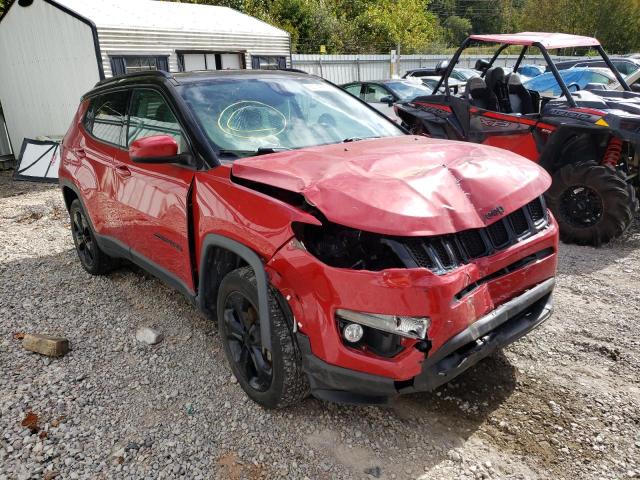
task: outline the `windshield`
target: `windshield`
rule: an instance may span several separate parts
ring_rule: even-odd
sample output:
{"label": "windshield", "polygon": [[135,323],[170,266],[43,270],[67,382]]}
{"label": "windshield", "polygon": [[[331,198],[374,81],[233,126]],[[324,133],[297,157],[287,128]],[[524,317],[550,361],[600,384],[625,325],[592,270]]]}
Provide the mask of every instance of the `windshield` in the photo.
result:
{"label": "windshield", "polygon": [[429,88],[422,84],[406,82],[388,82],[384,85],[395,93],[400,99],[400,101],[408,101],[420,96],[432,95],[432,89]]}
{"label": "windshield", "polygon": [[[607,85],[613,82],[612,76],[606,74],[609,72],[604,70],[597,71],[590,69],[573,68],[568,70],[561,70],[560,75],[570,91],[576,91],[578,88],[583,89],[589,84],[595,83]],[[550,96],[557,97],[563,94],[552,72],[548,72],[524,82],[525,88],[539,92],[542,96]]]}
{"label": "windshield", "polygon": [[393,123],[373,111],[351,95],[319,79],[312,77],[265,76],[249,78],[235,77],[215,79],[186,85],[181,92],[209,139],[223,156],[234,158],[281,150],[294,149],[371,138],[403,135],[402,131]]}

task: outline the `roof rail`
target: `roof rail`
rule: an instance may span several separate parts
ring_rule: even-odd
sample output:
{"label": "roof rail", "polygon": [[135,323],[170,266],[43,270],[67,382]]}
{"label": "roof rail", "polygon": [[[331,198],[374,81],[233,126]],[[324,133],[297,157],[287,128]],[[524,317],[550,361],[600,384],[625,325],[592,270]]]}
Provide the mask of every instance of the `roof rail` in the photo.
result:
{"label": "roof rail", "polygon": [[124,74],[102,80],[95,84],[94,88],[112,83],[119,81],[124,80],[131,78],[143,77],[154,76],[170,79],[174,78],[172,74],[161,70],[146,70],[148,71],[143,71]]}
{"label": "roof rail", "polygon": [[283,71],[295,73],[308,74],[310,73],[308,72],[300,69],[292,68],[280,68],[277,70]]}

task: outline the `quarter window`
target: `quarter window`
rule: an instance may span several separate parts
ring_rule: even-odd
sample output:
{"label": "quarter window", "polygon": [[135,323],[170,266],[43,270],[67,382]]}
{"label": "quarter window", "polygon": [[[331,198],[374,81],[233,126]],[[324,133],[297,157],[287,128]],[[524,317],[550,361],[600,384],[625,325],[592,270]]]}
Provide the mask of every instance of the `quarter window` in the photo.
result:
{"label": "quarter window", "polygon": [[179,145],[179,153],[185,152],[185,142],[183,133],[175,116],[167,103],[160,93],[154,90],[134,90],[129,120],[127,139],[127,145],[140,138],[158,135],[169,135],[173,137]]}
{"label": "quarter window", "polygon": [[101,95],[95,98],[91,103],[85,119],[85,127],[92,135],[98,139],[114,145],[123,146],[123,127],[125,122],[128,98],[128,91],[120,91]]}
{"label": "quarter window", "polygon": [[345,87],[344,88],[346,91],[356,97],[360,98],[361,90],[361,84],[353,84]]}

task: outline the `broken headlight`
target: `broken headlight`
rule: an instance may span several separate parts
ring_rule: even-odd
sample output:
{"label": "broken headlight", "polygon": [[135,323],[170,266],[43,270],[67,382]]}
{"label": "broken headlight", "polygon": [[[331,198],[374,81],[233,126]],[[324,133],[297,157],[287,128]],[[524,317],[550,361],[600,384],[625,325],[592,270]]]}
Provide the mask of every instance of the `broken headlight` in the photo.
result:
{"label": "broken headlight", "polygon": [[376,271],[392,268],[406,268],[407,264],[401,258],[405,249],[394,240],[382,235],[349,228],[330,223],[322,226],[303,224],[294,224],[294,230],[296,237],[310,253],[324,263],[332,267]]}

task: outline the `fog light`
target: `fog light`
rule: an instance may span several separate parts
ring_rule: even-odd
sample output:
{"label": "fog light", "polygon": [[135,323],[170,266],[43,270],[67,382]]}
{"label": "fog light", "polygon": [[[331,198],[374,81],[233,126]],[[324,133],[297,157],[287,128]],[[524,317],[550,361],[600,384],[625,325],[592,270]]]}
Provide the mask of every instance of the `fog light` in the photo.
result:
{"label": "fog light", "polygon": [[399,335],[404,337],[424,340],[426,337],[427,331],[430,325],[430,319],[427,317],[414,317],[391,315],[377,314],[338,309],[335,314],[342,319],[350,322],[354,322],[383,331]]}
{"label": "fog light", "polygon": [[351,343],[355,343],[361,340],[363,336],[364,332],[362,326],[354,323],[350,323],[345,326],[343,330],[343,335],[346,340]]}

